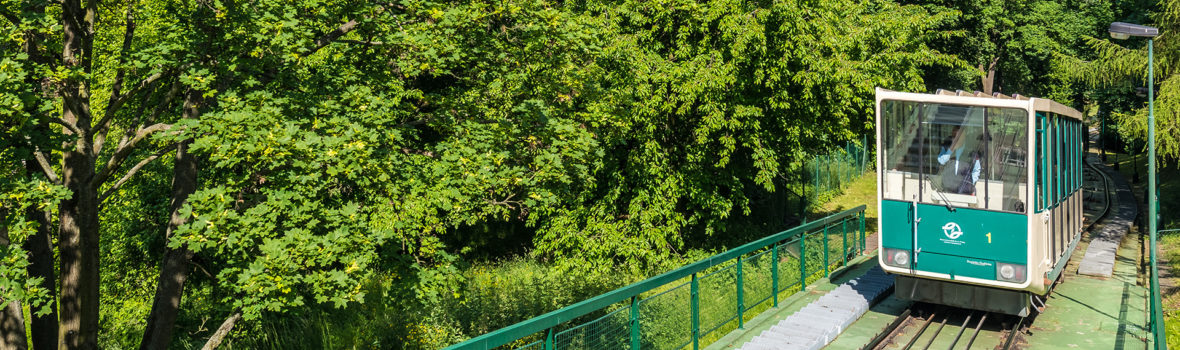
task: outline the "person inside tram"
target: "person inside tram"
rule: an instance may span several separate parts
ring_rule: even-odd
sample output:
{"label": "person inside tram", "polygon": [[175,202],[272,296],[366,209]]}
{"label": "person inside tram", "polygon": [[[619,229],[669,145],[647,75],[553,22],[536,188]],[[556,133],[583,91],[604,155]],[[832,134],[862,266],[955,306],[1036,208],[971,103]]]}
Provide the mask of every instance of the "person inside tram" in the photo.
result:
{"label": "person inside tram", "polygon": [[967,138],[959,126],[954,126],[949,138],[945,140],[940,148],[937,160],[941,167],[939,174],[943,191],[952,193],[974,195],[976,183],[980,177],[981,171],[980,153],[976,150],[967,149]]}

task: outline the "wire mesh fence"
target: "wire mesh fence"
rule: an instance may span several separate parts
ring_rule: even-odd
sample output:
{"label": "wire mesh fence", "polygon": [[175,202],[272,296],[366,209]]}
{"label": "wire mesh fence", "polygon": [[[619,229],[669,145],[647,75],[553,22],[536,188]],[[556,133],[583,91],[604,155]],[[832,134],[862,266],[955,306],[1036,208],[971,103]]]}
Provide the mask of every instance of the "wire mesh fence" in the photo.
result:
{"label": "wire mesh fence", "polygon": [[805,165],[804,170],[810,173],[805,176],[810,187],[811,203],[822,203],[825,199],[837,194],[852,181],[857,178],[872,167],[869,148],[864,145],[867,140],[860,143],[848,142],[844,147],[833,150],[828,153],[814,157]]}
{"label": "wire mesh fence", "polygon": [[671,349],[679,349],[691,345],[693,339],[692,335],[691,290],[690,282],[686,281],[666,290],[659,292],[640,301],[639,306],[639,323],[645,326],[640,328],[640,340],[643,348],[660,350]]}
{"label": "wire mesh fence", "polygon": [[835,148],[806,160],[802,165],[787,173],[775,186],[785,189],[780,200],[774,203],[775,213],[789,213],[797,223],[803,221],[808,211],[840,194],[854,181],[868,171],[872,170],[875,164],[873,156],[873,145],[868,143],[870,139],[863,137],[858,140],[846,142],[843,146]]}
{"label": "wire mesh fence", "polygon": [[557,333],[554,338],[553,348],[566,349],[621,349],[629,346],[630,332],[629,318],[631,306],[620,308],[592,321],[578,325]]}

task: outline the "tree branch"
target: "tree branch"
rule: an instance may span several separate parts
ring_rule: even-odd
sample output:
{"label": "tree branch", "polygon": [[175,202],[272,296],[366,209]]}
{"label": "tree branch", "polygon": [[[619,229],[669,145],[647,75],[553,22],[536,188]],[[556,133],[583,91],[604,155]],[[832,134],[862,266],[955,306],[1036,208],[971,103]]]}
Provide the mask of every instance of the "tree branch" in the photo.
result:
{"label": "tree branch", "polygon": [[231,316],[227,318],[202,347],[202,350],[212,350],[217,348],[233,328],[237,321],[241,319],[242,315],[241,311],[235,311]]}
{"label": "tree branch", "polygon": [[315,40],[315,47],[308,52],[305,56],[311,55],[328,44],[343,36],[354,29],[359,23],[357,20],[353,19],[343,24],[336,29],[323,35]]}
{"label": "tree branch", "polygon": [[0,16],[2,16],[10,22],[15,26],[19,26],[21,23],[21,21],[19,17],[7,11],[0,11]]}
{"label": "tree branch", "polygon": [[172,148],[171,145],[161,149],[154,154],[142,160],[136,164],[114,184],[108,189],[102,193],[98,199],[100,208],[108,197],[111,195],[126,182],[136,174],[141,168],[165,154]]}
{"label": "tree branch", "polygon": [[[147,77],[134,85],[131,90],[125,94],[121,94],[116,97],[114,93],[109,101],[104,116],[95,124],[100,129],[99,131],[104,137],[109,127],[110,121],[116,113],[129,99],[140,91],[156,82],[161,78],[165,76],[165,71],[161,71]],[[119,90],[118,85],[116,85],[116,93]]]}
{"label": "tree branch", "polygon": [[338,42],[355,44],[371,46],[380,46],[385,44],[380,41],[364,41],[348,39],[337,39],[336,41]]}
{"label": "tree branch", "polygon": [[118,66],[112,89],[104,115],[96,125],[97,127],[95,146],[95,154],[99,153],[105,143],[105,139],[115,112],[123,104],[122,87],[126,72],[126,58],[131,48],[135,28],[133,7],[129,3],[125,16],[125,32],[118,62]]}
{"label": "tree branch", "polygon": [[134,149],[136,144],[151,134],[159,131],[171,129],[171,124],[158,123],[145,128],[139,129],[131,139],[121,143],[114,153],[108,160],[106,164],[101,167],[92,180],[91,185],[97,187],[107,180],[107,179],[131,153]]}
{"label": "tree branch", "polygon": [[81,136],[84,134],[77,126],[60,118],[54,117],[49,119],[49,121],[63,126],[68,129],[76,135]]}
{"label": "tree branch", "polygon": [[60,184],[60,181],[53,169],[44,153],[40,149],[34,150],[34,157],[36,160],[42,171],[51,182],[55,184]]}

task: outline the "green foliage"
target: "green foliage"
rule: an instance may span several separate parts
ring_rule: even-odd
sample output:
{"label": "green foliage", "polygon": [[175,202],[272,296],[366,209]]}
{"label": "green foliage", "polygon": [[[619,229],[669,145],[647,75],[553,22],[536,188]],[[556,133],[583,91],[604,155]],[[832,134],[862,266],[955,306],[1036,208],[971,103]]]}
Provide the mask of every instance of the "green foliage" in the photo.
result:
{"label": "green foliage", "polygon": [[918,0],[909,2],[921,4],[929,8],[954,12],[958,15],[943,28],[949,35],[938,39],[930,45],[944,52],[955,55],[967,63],[967,67],[950,71],[932,70],[929,81],[931,88],[982,90],[980,83],[994,64],[995,77],[994,92],[1053,98],[1068,101],[1079,91],[1052,71],[1053,59],[1059,55],[1069,57],[1088,57],[1085,42],[1088,37],[1104,34],[1107,25],[1114,19],[1121,5],[1118,1],[1085,2],[1046,0],[1011,2],[1001,1]]}
{"label": "green foliage", "polygon": [[58,201],[68,198],[69,192],[62,187],[54,185],[37,178],[28,179],[21,176],[13,176],[0,180],[0,226],[0,304],[18,300],[39,315],[47,314],[52,301],[49,297],[50,292],[40,287],[41,277],[29,277],[27,269],[29,263],[28,252],[21,246],[35,231],[39,224],[24,214],[27,209],[47,210]]}
{"label": "green foliage", "polygon": [[610,184],[590,188],[576,201],[564,204],[549,221],[540,224],[536,247],[548,258],[573,265],[612,268],[620,263],[637,272],[659,266],[684,245],[684,231],[725,231],[726,217],[750,212],[747,189],[774,190],[773,179],[798,166],[808,153],[854,137],[871,127],[873,87],[880,86],[903,90],[920,89],[922,67],[954,64],[954,59],[926,48],[933,27],[948,19],[946,15],[886,2],[713,2],[669,1],[656,6],[643,2],[624,2],[586,5],[593,12],[603,12],[617,38],[604,49],[604,66],[624,66],[611,77],[631,99],[620,110],[618,123],[601,134],[606,150],[602,170],[591,184]]}
{"label": "green foliage", "polygon": [[[144,140],[116,167],[147,162],[128,182],[104,181],[99,192],[109,192],[101,213],[103,347],[134,348],[150,305],[164,248],[187,248],[195,253],[177,324],[177,347],[197,347],[223,317],[241,310],[245,317],[230,341],[248,347],[288,347],[289,328],[324,329],[324,322],[358,314],[356,324],[333,323],[334,332],[314,331],[309,346],[436,347],[588,297],[653,271],[669,268],[719,246],[691,240],[714,240],[738,226],[737,217],[750,217],[769,193],[784,193],[813,156],[872,132],[873,88],[922,91],[929,71],[961,69],[964,61],[930,46],[953,38],[944,28],[962,23],[957,9],[904,5],[889,1],[558,1],[537,0],[373,3],[265,0],[250,2],[129,1],[99,3],[92,69],[54,67],[19,52],[40,32],[45,45],[60,51],[60,4],[45,3],[45,11],[28,11],[29,2],[0,2],[0,12],[19,18],[4,31],[0,64],[0,166],[5,226],[18,243],[29,231],[18,213],[32,204],[44,208],[67,194],[23,173],[35,150],[43,149],[56,170],[69,133],[46,117],[63,109],[53,86],[86,80],[96,118],[112,120],[110,130],[95,137],[108,145],[92,157],[107,160],[148,124],[170,126]],[[179,212],[186,222],[165,238],[170,217],[172,146],[187,141],[200,160],[198,188]],[[499,251],[501,242],[489,239],[465,241],[465,235],[496,224],[518,228],[530,261],[468,270],[472,251]],[[29,290],[30,282],[19,259],[0,267],[0,291]],[[1015,53],[1077,28],[1070,26],[1038,33]],[[125,18],[134,18],[134,39],[124,46]],[[1045,13],[1071,8],[1050,6],[1033,11],[1042,25]],[[19,258],[18,244],[8,244],[4,257]],[[122,109],[113,104],[120,91],[130,94]],[[184,108],[200,112],[181,119]]]}
{"label": "green foliage", "polygon": [[[1115,41],[1091,38],[1086,42],[1096,59],[1086,61],[1069,57],[1060,57],[1056,66],[1058,73],[1076,83],[1084,84],[1093,91],[1094,99],[1111,113],[1119,135],[1128,140],[1146,141],[1147,135],[1147,109],[1145,97],[1134,96],[1134,87],[1146,85],[1148,58],[1146,40]],[[1157,26],[1162,35],[1154,40],[1155,78],[1155,106],[1157,155],[1174,161],[1180,157],[1180,120],[1176,111],[1180,111],[1180,81],[1178,41],[1166,34],[1180,29],[1180,2],[1166,1],[1159,4],[1162,8],[1152,13],[1151,19],[1141,18],[1143,24]],[[1141,15],[1149,13],[1145,10],[1140,10]]]}
{"label": "green foliage", "polygon": [[[28,275],[29,254],[24,246],[29,237],[35,233],[40,224],[27,214],[29,210],[52,211],[56,203],[71,196],[69,191],[46,180],[44,176],[32,175],[26,171],[25,162],[33,162],[33,153],[63,139],[50,137],[38,129],[45,120],[43,114],[54,107],[52,103],[40,99],[31,89],[37,82],[34,76],[44,67],[35,62],[26,54],[10,49],[28,42],[21,32],[38,27],[51,20],[46,14],[29,14],[6,23],[0,30],[0,49],[7,53],[0,60],[0,305],[17,300],[37,315],[47,314],[54,300],[49,297],[51,292],[39,286],[42,279]],[[0,6],[7,8],[10,4],[3,2]]]}

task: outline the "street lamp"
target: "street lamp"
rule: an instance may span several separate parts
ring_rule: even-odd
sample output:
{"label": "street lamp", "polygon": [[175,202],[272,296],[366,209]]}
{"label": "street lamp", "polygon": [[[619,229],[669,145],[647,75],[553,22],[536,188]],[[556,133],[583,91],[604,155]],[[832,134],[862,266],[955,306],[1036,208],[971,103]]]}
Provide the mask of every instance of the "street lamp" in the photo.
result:
{"label": "street lamp", "polygon": [[1155,142],[1154,98],[1153,94],[1154,86],[1153,38],[1159,35],[1158,28],[1122,22],[1113,22],[1108,29],[1112,39],[1127,39],[1133,36],[1148,38],[1148,53],[1149,59],[1147,92],[1149,112],[1148,119],[1148,208],[1148,215],[1150,242],[1150,252],[1152,299],[1152,326],[1155,331],[1155,343],[1157,349],[1166,349],[1166,342],[1158,328],[1162,326],[1162,315],[1156,315],[1161,306],[1158,289],[1158,272],[1156,256],[1157,213],[1158,207],[1156,187]]}

